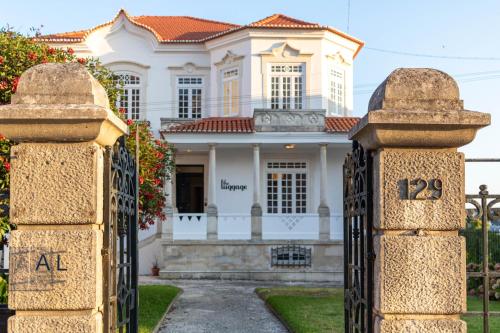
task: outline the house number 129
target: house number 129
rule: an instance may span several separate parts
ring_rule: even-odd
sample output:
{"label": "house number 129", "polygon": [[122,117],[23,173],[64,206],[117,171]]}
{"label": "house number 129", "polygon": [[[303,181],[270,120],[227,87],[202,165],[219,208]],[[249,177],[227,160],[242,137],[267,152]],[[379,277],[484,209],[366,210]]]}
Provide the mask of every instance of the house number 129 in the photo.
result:
{"label": "house number 129", "polygon": [[441,179],[434,179],[426,180],[421,178],[409,179],[408,178],[403,180],[403,192],[402,199],[411,200],[436,200],[441,198],[443,193],[443,183]]}

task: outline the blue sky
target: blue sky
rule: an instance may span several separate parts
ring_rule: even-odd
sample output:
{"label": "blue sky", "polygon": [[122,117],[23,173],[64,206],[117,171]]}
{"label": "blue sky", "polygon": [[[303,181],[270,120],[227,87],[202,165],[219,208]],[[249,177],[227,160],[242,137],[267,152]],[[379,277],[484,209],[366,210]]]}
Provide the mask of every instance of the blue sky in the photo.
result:
{"label": "blue sky", "polygon": [[[91,27],[112,19],[120,8],[124,8],[132,15],[189,15],[243,24],[260,19],[275,13],[281,13],[305,20],[332,26],[349,33],[365,42],[366,46],[357,57],[355,63],[355,115],[362,116],[366,111],[369,97],[378,84],[394,69],[400,67],[431,67],[440,69],[451,74],[458,80],[464,102],[467,109],[492,113],[493,125],[479,133],[476,141],[463,149],[468,157],[500,157],[500,44],[497,39],[500,28],[500,2],[491,0],[472,1],[460,0],[413,0],[401,1],[377,0],[350,0],[349,30],[348,27],[348,0],[266,0],[238,1],[233,0],[133,1],[96,0],[74,1],[51,0],[41,1],[25,0],[19,1],[1,0],[0,26],[8,24],[17,30],[27,32],[29,28],[43,26],[42,33],[63,32]],[[467,188],[470,193],[481,183],[488,183],[492,192],[500,193],[500,163],[488,165],[467,166]],[[370,48],[432,56],[411,56],[377,51]],[[440,57],[498,58],[494,60],[438,58]]]}

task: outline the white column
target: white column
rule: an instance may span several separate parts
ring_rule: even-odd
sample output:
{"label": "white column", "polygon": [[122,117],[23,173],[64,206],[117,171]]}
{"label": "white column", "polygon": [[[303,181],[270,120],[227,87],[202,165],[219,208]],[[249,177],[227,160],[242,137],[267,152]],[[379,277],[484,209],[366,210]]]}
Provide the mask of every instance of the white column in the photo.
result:
{"label": "white column", "polygon": [[320,144],[320,204],[318,208],[319,220],[319,240],[330,240],[330,210],[328,204],[328,197],[327,193],[328,189],[327,185],[328,181],[327,172],[327,144]]}
{"label": "white column", "polygon": [[208,193],[208,209],[214,208],[217,209],[216,202],[216,151],[215,144],[209,144],[209,171],[208,188],[209,186]]}
{"label": "white column", "polygon": [[256,145],[253,145],[253,178],[254,182],[253,199],[253,205],[256,206],[260,206],[260,148],[258,144],[254,144]]}
{"label": "white column", "polygon": [[320,207],[328,207],[327,183],[327,144],[320,144]]}
{"label": "white column", "polygon": [[218,240],[218,226],[217,215],[216,192],[216,151],[215,144],[209,144],[209,163],[208,196],[207,219],[207,240]]}
{"label": "white column", "polygon": [[262,240],[262,210],[260,200],[261,200],[260,189],[261,184],[260,175],[260,148],[258,144],[253,144],[253,176],[254,180],[253,185],[253,203],[251,209],[251,240]]}

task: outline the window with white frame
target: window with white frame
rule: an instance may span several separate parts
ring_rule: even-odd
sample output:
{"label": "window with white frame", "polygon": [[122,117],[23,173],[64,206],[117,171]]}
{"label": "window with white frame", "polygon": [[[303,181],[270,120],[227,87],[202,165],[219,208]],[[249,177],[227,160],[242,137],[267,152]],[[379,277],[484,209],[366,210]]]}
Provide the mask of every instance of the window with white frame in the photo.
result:
{"label": "window with white frame", "polygon": [[116,74],[115,82],[119,90],[119,94],[117,99],[116,104],[120,111],[124,113],[127,119],[140,119],[141,109],[141,80],[140,76],[135,74],[123,72]]}
{"label": "window with white frame", "polygon": [[239,95],[239,72],[238,68],[223,70],[222,77],[223,101],[223,108],[224,116],[234,116],[238,115],[239,111],[239,101],[240,103]]}
{"label": "window with white frame", "polygon": [[293,162],[267,162],[267,177],[266,181],[267,195],[267,213],[272,214],[302,214],[307,212],[307,166],[306,162]]}
{"label": "window with white frame", "polygon": [[330,72],[330,81],[329,104],[330,114],[342,115],[344,114],[345,98],[345,78],[344,71],[334,68],[332,68]]}
{"label": "window with white frame", "polygon": [[202,117],[202,107],[203,85],[203,77],[177,77],[177,88],[178,110],[178,118],[191,118],[196,119]]}
{"label": "window with white frame", "polygon": [[270,105],[271,109],[303,109],[304,79],[304,64],[270,64],[270,85],[269,83],[270,90]]}

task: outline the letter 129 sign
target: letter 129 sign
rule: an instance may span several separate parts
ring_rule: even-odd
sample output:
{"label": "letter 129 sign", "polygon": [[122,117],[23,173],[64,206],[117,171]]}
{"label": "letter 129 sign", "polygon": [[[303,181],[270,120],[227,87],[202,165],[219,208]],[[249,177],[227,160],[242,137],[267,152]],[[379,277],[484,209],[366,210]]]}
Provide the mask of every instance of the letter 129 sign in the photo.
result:
{"label": "letter 129 sign", "polygon": [[407,178],[400,181],[400,196],[402,200],[438,200],[442,198],[443,192],[443,181],[438,178],[429,179],[417,178],[411,179]]}

